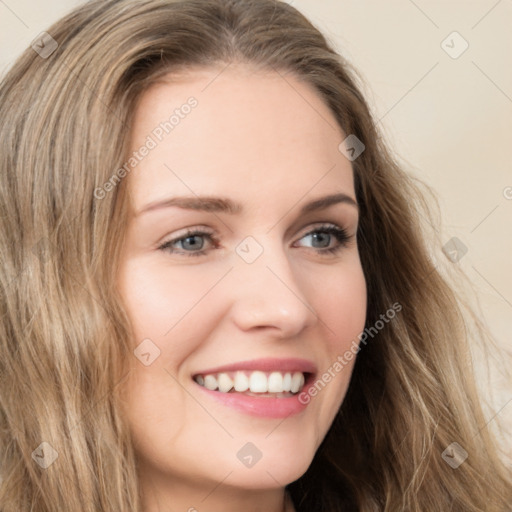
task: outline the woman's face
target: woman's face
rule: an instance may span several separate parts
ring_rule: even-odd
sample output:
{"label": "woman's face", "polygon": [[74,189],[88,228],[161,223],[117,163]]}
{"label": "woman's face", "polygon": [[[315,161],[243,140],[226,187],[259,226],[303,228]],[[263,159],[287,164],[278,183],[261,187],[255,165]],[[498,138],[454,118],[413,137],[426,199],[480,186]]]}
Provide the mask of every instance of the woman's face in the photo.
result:
{"label": "woman's face", "polygon": [[[137,151],[137,164],[127,177],[133,210],[119,268],[119,287],[135,331],[130,378],[126,388],[126,410],[144,477],[155,481],[194,482],[212,490],[219,482],[236,487],[256,489],[282,487],[304,474],[344,399],[355,359],[339,361],[348,349],[353,352],[365,322],[366,289],[356,241],[358,218],[351,164],[338,148],[345,137],[329,109],[310,86],[276,72],[256,73],[233,65],[225,69],[202,69],[153,86],[140,98],[132,128],[131,151]],[[322,205],[318,199],[339,195]],[[172,129],[164,123],[174,114]],[[346,238],[335,230],[345,230]]]}

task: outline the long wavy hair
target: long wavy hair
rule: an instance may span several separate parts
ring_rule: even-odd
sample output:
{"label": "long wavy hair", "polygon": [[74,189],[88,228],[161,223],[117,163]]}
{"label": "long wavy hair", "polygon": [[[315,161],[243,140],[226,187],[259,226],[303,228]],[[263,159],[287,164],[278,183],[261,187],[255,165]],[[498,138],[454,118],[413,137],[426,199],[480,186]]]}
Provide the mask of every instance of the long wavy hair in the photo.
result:
{"label": "long wavy hair", "polygon": [[[116,269],[129,211],[125,179],[100,198],[96,193],[126,161],[133,113],[141,93],[162,76],[179,70],[242,63],[294,76],[313,86],[332,111],[344,133],[357,135],[366,149],[353,163],[356,194],[361,209],[358,244],[368,290],[367,328],[397,301],[403,310],[360,350],[345,401],[305,475],[287,487],[298,512],[387,511],[503,512],[512,502],[512,478],[487,424],[473,375],[469,339],[485,339],[486,333],[477,320],[468,320],[463,302],[433,260],[422,218],[432,219],[425,186],[405,172],[386,146],[362,94],[356,73],[309,21],[289,4],[272,0],[93,0],[78,8],[47,30],[58,46],[47,37],[23,53],[3,79],[0,88],[0,294],[0,511],[5,512],[41,512],[68,511],[141,512],[141,505],[135,454],[120,404],[120,390],[128,377],[126,359],[133,356],[131,325],[116,287]],[[468,458],[455,470],[440,455],[454,441],[468,453]]]}

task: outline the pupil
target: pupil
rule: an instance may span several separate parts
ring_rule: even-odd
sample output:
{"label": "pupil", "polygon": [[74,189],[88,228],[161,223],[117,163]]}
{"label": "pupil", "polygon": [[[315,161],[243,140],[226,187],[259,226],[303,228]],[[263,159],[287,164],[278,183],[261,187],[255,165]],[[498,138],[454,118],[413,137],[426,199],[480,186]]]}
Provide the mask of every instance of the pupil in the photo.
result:
{"label": "pupil", "polygon": [[321,233],[314,233],[313,235],[314,239],[315,239],[321,243],[322,243],[322,237],[324,237],[324,241],[327,241],[327,244],[324,244],[323,248],[324,247],[329,245],[329,239],[330,235],[329,234]]}
{"label": "pupil", "polygon": [[189,248],[193,248],[191,249],[197,248],[201,249],[203,245],[202,243],[196,243],[192,242],[191,244],[187,243],[191,240],[201,238],[196,235],[195,235],[187,237],[184,241],[184,246],[189,246]]}

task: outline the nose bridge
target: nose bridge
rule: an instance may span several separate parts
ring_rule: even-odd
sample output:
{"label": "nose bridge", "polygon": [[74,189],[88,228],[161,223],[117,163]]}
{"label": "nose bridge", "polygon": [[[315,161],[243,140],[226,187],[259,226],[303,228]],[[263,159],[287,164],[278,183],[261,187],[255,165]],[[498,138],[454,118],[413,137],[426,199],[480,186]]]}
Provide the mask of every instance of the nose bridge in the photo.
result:
{"label": "nose bridge", "polygon": [[314,322],[316,315],[301,284],[300,275],[294,271],[282,244],[270,236],[260,236],[257,241],[255,237],[249,236],[236,247],[235,267],[232,273],[232,279],[236,281],[235,288],[232,292],[234,297],[233,311],[235,321],[241,328],[245,330],[255,326],[262,327],[266,326],[279,328],[285,336],[292,336]]}

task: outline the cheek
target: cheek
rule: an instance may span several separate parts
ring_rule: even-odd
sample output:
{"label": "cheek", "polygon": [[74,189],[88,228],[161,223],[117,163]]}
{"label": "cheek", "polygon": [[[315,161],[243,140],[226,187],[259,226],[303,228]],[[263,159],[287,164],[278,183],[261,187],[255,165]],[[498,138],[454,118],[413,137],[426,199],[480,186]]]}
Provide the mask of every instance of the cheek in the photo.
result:
{"label": "cheek", "polygon": [[366,283],[360,263],[354,260],[354,264],[331,276],[326,282],[326,286],[320,287],[317,280],[315,296],[315,308],[324,332],[323,363],[316,380],[305,399],[314,403],[322,430],[318,433],[320,440],[325,435],[346,394],[357,355],[359,344],[359,337],[364,328],[366,317],[367,298]]}
{"label": "cheek", "polygon": [[[208,329],[204,322],[191,321],[200,306],[201,301],[218,280],[218,272],[207,272],[197,267],[166,271],[162,266],[134,262],[127,263],[120,274],[120,291],[134,328],[135,344],[138,345],[143,340],[149,338],[161,349],[163,358],[170,364],[169,355],[177,362],[188,353],[195,349],[194,340],[201,340],[201,329],[206,337]],[[173,343],[173,339],[180,342]]]}
{"label": "cheek", "polygon": [[153,454],[156,460],[162,443],[172,443],[181,433],[172,411],[180,411],[184,415],[188,414],[186,396],[181,385],[173,377],[182,363],[200,346],[202,340],[206,339],[212,327],[207,321],[198,321],[197,314],[201,309],[199,302],[214,283],[211,276],[190,279],[186,272],[166,272],[154,265],[142,265],[132,261],[126,264],[120,271],[119,286],[125,307],[133,328],[133,341],[134,357],[129,357],[130,378],[123,392],[125,412],[128,416],[132,432],[141,452]]}
{"label": "cheek", "polygon": [[314,287],[315,309],[328,335],[327,337],[328,351],[332,354],[347,350],[354,339],[358,341],[358,335],[363,331],[366,318],[367,298],[366,283],[362,268],[358,258],[337,272],[331,272],[323,281],[317,281]]}
{"label": "cheek", "polygon": [[[176,410],[185,416],[191,412],[187,407],[187,394],[176,380],[177,370],[201,345],[211,332],[215,318],[204,314],[205,295],[219,279],[219,271],[203,271],[199,266],[169,270],[162,266],[134,258],[121,267],[119,275],[119,290],[133,327],[133,345],[136,355],[129,358],[130,378],[124,392],[124,402],[135,439],[145,448],[140,451],[156,452],[162,448],[151,438],[170,443],[180,435],[180,428],[174,417]],[[149,357],[143,357],[149,352]]]}

